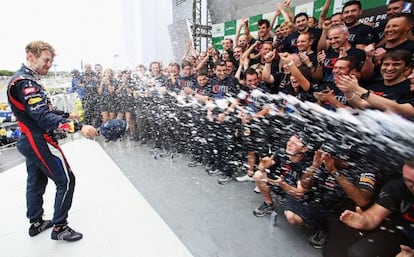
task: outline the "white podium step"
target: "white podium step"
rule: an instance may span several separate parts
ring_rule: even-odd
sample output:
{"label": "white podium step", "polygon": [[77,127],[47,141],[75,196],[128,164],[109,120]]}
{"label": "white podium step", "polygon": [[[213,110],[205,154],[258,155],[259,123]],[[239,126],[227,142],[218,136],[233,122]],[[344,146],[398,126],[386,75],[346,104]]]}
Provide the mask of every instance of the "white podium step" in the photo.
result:
{"label": "white podium step", "polygon": [[[0,217],[0,242],[1,256],[12,257],[61,257],[73,256],[80,257],[89,257],[93,256],[106,257],[135,257],[139,256],[148,257],[154,256],[159,257],[186,257],[192,255],[174,233],[133,186],[116,165],[101,148],[97,142],[83,138],[68,142],[62,146],[76,177],[76,184],[73,205],[69,215],[69,225],[84,234],[84,238],[77,242],[72,243],[50,240],[50,230],[46,231],[33,238],[29,237],[28,232],[29,223],[26,217],[25,191],[26,183],[26,169],[24,164],[15,167],[0,174],[0,202],[1,206]],[[53,181],[50,180],[44,198],[45,219],[52,218],[54,196],[55,190]]]}

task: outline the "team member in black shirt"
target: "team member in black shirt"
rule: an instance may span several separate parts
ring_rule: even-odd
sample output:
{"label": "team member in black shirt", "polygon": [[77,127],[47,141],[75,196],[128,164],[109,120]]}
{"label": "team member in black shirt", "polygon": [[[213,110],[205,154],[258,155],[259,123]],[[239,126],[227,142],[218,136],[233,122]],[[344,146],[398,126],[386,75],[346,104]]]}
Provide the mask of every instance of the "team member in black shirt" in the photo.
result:
{"label": "team member in black shirt", "polygon": [[385,81],[374,84],[372,84],[364,88],[359,85],[357,79],[352,76],[344,76],[338,79],[337,85],[345,94],[345,96],[352,105],[359,108],[377,108],[383,110],[389,110],[407,116],[414,116],[414,94],[411,88],[410,80],[406,78],[405,72],[409,69],[411,58],[411,53],[403,50],[395,50],[385,54],[381,67],[381,73]]}
{"label": "team member in black shirt", "polygon": [[[407,160],[402,168],[402,177],[391,181],[384,186],[375,204],[365,211],[362,211],[360,207],[356,207],[356,211],[347,210],[342,213],[340,220],[353,228],[364,231],[371,230],[372,232],[352,245],[349,249],[350,256],[394,256],[398,253],[397,257],[408,256],[412,256],[414,252],[414,157]],[[378,228],[381,224],[382,228]]]}
{"label": "team member in black shirt", "polygon": [[359,49],[363,50],[365,46],[371,43],[373,39],[373,28],[370,26],[359,22],[359,17],[360,19],[362,13],[361,2],[356,0],[352,0],[345,3],[342,10],[342,15],[344,22],[348,29],[349,33],[348,40],[351,45]]}

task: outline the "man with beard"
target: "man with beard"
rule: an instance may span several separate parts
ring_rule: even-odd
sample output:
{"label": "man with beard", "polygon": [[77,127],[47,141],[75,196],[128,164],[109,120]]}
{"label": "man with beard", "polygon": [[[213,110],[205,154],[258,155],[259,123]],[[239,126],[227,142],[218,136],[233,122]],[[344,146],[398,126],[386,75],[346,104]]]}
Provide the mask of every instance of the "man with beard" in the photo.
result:
{"label": "man with beard", "polygon": [[[299,35],[303,33],[308,32],[312,33],[313,38],[318,39],[322,36],[321,35],[322,31],[318,28],[310,28],[309,25],[309,21],[308,23],[309,18],[307,14],[305,13],[299,13],[295,16],[294,20],[294,24],[296,28],[296,31],[290,34],[285,40],[285,44],[287,44],[282,48],[286,51],[290,53],[298,53],[297,40]],[[319,41],[315,40],[312,42],[311,49],[316,52],[318,42]]]}
{"label": "man with beard", "polygon": [[345,3],[342,9],[342,17],[346,26],[347,26],[349,33],[348,40],[351,45],[358,49],[363,50],[365,46],[371,43],[373,39],[373,28],[370,26],[359,22],[359,17],[360,19],[362,13],[361,2],[356,0],[352,0]]}

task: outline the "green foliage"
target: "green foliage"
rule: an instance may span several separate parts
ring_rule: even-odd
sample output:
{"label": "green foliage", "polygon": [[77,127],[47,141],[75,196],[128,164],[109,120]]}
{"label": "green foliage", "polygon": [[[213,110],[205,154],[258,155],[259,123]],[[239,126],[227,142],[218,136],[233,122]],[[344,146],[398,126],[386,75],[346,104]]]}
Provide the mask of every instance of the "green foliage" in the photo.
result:
{"label": "green foliage", "polygon": [[0,76],[12,76],[16,71],[1,70],[0,71]]}

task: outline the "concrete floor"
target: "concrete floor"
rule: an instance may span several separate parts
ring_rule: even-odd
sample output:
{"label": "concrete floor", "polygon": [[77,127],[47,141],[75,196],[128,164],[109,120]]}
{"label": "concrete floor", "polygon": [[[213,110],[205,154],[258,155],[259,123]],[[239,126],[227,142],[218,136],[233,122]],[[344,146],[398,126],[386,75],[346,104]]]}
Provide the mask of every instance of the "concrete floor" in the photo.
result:
{"label": "concrete floor", "polygon": [[[202,166],[191,168],[187,167],[188,157],[177,155],[162,157],[152,154],[149,147],[129,140],[105,143],[98,138],[97,140],[101,147],[93,141],[85,140],[95,147],[77,146],[77,151],[70,153],[72,166],[76,167],[78,184],[94,183],[93,174],[99,177],[104,175],[107,185],[91,192],[96,196],[101,193],[118,195],[124,186],[129,188],[128,184],[120,184],[115,181],[127,177],[140,197],[133,194],[120,194],[117,199],[110,197],[114,202],[105,203],[102,199],[87,198],[88,209],[81,207],[74,210],[73,221],[75,228],[86,230],[86,239],[81,244],[89,253],[96,252],[100,256],[126,256],[124,250],[130,247],[138,254],[128,256],[187,256],[187,249],[193,256],[202,257],[268,257],[318,257],[322,255],[320,250],[313,249],[307,242],[312,231],[287,225],[280,209],[276,227],[269,226],[269,216],[258,218],[252,214],[253,209],[263,202],[261,196],[253,192],[254,182],[232,182],[226,185],[219,185],[216,177],[209,177]],[[118,210],[110,220],[131,224],[122,229],[113,228],[114,231],[130,231],[132,225],[133,233],[140,233],[131,239],[145,237],[147,226],[141,221],[139,208],[152,217],[159,217],[163,220],[156,221],[169,226],[152,235],[158,241],[165,241],[165,233],[169,236],[169,228],[179,238],[176,240],[173,235],[171,241],[177,245],[178,253],[165,254],[165,251],[139,255],[140,240],[127,240],[122,244],[113,244],[110,251],[94,247],[97,239],[89,241],[87,234],[97,235],[99,231],[81,218],[92,218],[91,212],[101,216],[105,209],[119,208],[117,201],[124,203],[125,208]],[[10,166],[22,163],[17,166],[21,177],[18,191],[19,197],[12,201],[20,206],[12,215],[19,227],[11,232],[16,243],[30,246],[29,251],[38,244],[26,235],[27,221],[24,217],[24,160],[16,150],[10,149],[0,155],[0,171],[8,166],[7,172],[1,173],[0,182],[5,181],[4,175],[10,176]],[[64,247],[50,242],[48,233],[44,236],[47,243],[45,250],[40,251],[38,256],[70,256],[83,252],[68,248],[62,248],[67,255],[54,255],[55,248]],[[77,189],[74,203],[92,193],[87,190]],[[2,232],[0,227],[0,245],[10,244],[8,233]],[[2,198],[16,192],[6,191],[5,187],[0,187]],[[84,178],[82,172],[93,168],[93,173]],[[141,205],[146,201],[155,212],[149,211]],[[148,247],[157,249],[158,245],[153,242],[148,242]],[[75,137],[74,143],[69,140],[69,145],[84,141]],[[1,220],[9,220],[9,212]],[[104,238],[104,242],[110,242],[114,239]],[[137,202],[142,206],[137,208],[133,207]],[[14,254],[6,256],[30,256]],[[110,186],[113,175],[114,185]],[[107,161],[109,156],[113,161]],[[144,246],[142,252],[146,251]]]}
{"label": "concrete floor", "polygon": [[286,257],[290,256],[311,257],[322,256],[321,251],[313,248],[308,244],[308,238],[313,231],[290,226],[286,221],[280,209],[276,227],[269,226],[270,216],[258,218],[253,215],[252,211],[263,202],[261,196],[253,192],[254,182],[239,182],[233,181],[226,185],[219,185],[217,181],[218,177],[208,176],[203,166],[192,168],[187,167],[188,157],[178,155],[162,157],[154,156],[147,145],[141,146],[135,142],[126,140],[118,142],[101,143],[102,147],[120,168],[138,190],[183,242],[194,256],[203,257],[249,257],[253,256],[264,257]]}

